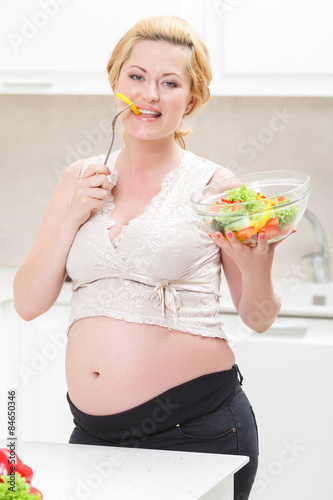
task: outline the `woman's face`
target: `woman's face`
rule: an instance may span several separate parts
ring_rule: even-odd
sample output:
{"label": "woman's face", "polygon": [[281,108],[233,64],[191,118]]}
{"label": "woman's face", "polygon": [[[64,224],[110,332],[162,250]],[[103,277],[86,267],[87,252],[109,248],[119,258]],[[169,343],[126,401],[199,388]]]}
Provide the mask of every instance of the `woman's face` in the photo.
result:
{"label": "woman's face", "polygon": [[[194,98],[191,94],[191,78],[186,68],[186,48],[162,41],[152,41],[144,40],[136,43],[131,52],[130,56],[123,65],[114,92],[119,92],[134,102],[137,108],[141,111],[140,115],[130,112],[126,112],[121,115],[127,138],[131,136],[145,140],[158,140],[168,137],[173,139],[175,130],[178,126],[184,113],[190,111],[194,103]],[[119,99],[118,107],[121,109],[126,105]]]}

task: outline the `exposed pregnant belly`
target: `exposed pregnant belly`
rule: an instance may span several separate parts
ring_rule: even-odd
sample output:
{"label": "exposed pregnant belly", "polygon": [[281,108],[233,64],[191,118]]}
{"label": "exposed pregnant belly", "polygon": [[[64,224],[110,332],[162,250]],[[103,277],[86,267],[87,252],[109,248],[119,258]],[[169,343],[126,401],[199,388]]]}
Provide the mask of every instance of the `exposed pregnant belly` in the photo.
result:
{"label": "exposed pregnant belly", "polygon": [[235,361],[233,353],[227,342],[222,339],[203,337],[177,331],[170,332],[167,328],[153,325],[144,325],[103,317],[81,319],[74,323],[69,331],[66,356],[66,373],[69,396],[74,404],[83,412],[94,415],[104,415],[116,413],[132,408],[154,397],[168,389],[199,376],[217,371],[230,369]]}

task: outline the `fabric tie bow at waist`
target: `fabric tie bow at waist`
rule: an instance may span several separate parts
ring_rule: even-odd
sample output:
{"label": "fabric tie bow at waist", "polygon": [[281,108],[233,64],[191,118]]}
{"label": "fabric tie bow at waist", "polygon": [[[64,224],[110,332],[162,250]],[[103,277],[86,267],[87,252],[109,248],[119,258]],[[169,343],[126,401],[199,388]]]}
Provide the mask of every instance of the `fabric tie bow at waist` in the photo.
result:
{"label": "fabric tie bow at waist", "polygon": [[[150,297],[150,302],[156,302],[159,307],[161,304],[163,317],[165,320],[165,307],[179,319],[177,314],[180,309],[181,305],[181,298],[179,292],[174,289],[168,281],[162,280],[156,285],[153,293]],[[157,298],[156,295],[156,291],[157,293]]]}

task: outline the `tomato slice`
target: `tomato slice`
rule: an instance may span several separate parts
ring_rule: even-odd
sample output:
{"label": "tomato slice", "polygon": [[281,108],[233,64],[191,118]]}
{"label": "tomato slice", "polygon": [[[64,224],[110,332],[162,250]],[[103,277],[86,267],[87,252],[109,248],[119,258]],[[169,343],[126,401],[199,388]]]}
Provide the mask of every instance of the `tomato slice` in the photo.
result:
{"label": "tomato slice", "polygon": [[249,239],[254,234],[255,230],[256,229],[252,226],[248,226],[250,227],[243,228],[239,230],[235,233],[237,238],[241,239],[241,240],[245,239]]}
{"label": "tomato slice", "polygon": [[278,226],[279,224],[279,220],[277,216],[276,217],[269,219],[264,227],[269,226]]}
{"label": "tomato slice", "polygon": [[209,212],[213,214],[215,213],[215,214],[220,212],[221,209],[220,205],[213,205],[215,206],[210,206],[209,208]]}

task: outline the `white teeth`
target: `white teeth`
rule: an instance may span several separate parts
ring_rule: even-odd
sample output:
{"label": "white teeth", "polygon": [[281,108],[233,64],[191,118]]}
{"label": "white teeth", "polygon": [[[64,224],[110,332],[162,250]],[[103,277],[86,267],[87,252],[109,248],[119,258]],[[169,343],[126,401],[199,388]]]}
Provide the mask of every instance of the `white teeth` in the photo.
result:
{"label": "white teeth", "polygon": [[161,114],[158,112],[147,110],[142,109],[138,108],[138,109],[142,115],[143,114],[156,115],[156,116]]}

